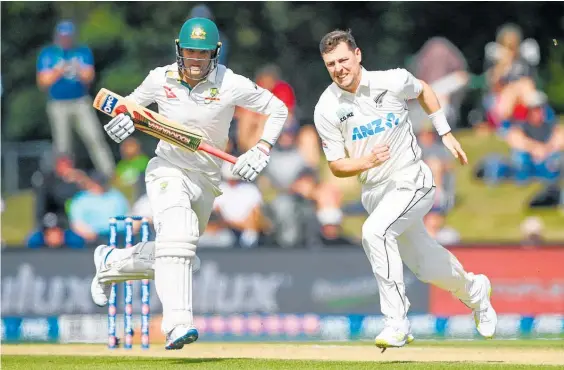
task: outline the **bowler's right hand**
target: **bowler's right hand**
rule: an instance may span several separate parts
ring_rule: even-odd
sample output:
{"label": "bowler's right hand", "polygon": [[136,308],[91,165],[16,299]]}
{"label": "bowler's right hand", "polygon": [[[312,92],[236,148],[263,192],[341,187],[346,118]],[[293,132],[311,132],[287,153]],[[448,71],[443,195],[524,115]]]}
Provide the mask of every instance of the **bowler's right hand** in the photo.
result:
{"label": "bowler's right hand", "polygon": [[104,129],[111,138],[117,143],[119,143],[132,134],[135,130],[134,124],[130,116],[122,113],[112,119],[108,124],[104,125]]}

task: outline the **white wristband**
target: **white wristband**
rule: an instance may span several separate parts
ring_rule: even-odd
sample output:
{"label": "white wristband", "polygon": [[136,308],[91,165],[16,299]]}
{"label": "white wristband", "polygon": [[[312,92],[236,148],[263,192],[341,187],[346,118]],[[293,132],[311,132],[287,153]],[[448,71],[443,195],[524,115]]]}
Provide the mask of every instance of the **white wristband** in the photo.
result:
{"label": "white wristband", "polygon": [[439,135],[441,136],[451,131],[450,125],[448,123],[445,115],[442,109],[439,109],[439,110],[433,113],[428,116],[436,130]]}

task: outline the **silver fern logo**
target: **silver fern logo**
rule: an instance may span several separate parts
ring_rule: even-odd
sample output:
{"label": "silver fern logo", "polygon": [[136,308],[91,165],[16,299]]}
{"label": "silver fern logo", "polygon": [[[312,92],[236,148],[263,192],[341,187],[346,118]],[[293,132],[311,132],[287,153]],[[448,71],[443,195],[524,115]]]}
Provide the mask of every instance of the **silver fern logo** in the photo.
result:
{"label": "silver fern logo", "polygon": [[382,108],[383,100],[385,96],[388,91],[386,90],[384,91],[378,95],[373,99],[376,104],[377,109],[378,108]]}

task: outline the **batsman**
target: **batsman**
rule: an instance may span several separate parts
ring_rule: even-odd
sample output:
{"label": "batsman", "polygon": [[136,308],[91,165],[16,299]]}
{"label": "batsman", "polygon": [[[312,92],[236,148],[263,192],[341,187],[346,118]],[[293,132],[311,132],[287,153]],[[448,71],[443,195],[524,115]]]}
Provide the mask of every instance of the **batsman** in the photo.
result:
{"label": "batsman", "polygon": [[[221,194],[219,187],[222,161],[202,151],[188,152],[161,140],[147,167],[145,177],[147,193],[152,207],[156,235],[155,242],[140,243],[129,249],[115,249],[101,244],[94,253],[96,272],[91,288],[92,299],[100,307],[107,304],[112,282],[154,278],[156,290],[163,307],[162,331],[166,338],[165,349],[178,349],[198,339],[198,332],[194,325],[192,309],[192,274],[197,267],[198,260],[196,254],[198,239],[205,229],[211,213],[214,199]],[[268,163],[270,150],[277,140],[288,115],[287,107],[267,90],[218,63],[221,47],[218,28],[210,19],[192,17],[183,24],[176,42],[176,63],[154,69],[127,98],[143,106],[156,102],[160,114],[181,124],[201,135],[211,145],[222,150],[227,146],[229,128],[236,105],[268,116],[261,139],[254,147],[239,157],[232,170],[234,175],[253,182]],[[120,114],[103,127],[115,142],[119,143],[134,132],[134,124],[128,115]]]}

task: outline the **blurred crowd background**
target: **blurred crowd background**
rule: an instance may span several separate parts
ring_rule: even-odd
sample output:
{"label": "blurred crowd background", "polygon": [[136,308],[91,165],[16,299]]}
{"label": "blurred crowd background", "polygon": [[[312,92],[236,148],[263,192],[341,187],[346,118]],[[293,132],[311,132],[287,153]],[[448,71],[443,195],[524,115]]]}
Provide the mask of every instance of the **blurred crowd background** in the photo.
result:
{"label": "blurred crowd background", "polygon": [[[223,46],[220,62],[272,92],[288,105],[290,116],[266,170],[255,183],[241,183],[224,169],[223,195],[218,197],[207,229],[199,244],[200,248],[340,248],[358,246],[362,223],[367,215],[360,204],[357,178],[338,179],[329,173],[312,120],[314,104],[330,81],[317,49],[321,36],[336,28],[351,28],[363,53],[363,64],[368,70],[403,67],[433,86],[471,163],[464,169],[454,162],[416,101],[410,102],[410,114],[426,162],[433,170],[438,191],[435,205],[424,220],[430,233],[442,244],[499,243],[537,245],[564,241],[564,191],[561,172],[564,168],[564,5],[556,2],[504,3],[330,2],[213,2],[138,2],[2,2],[1,100],[2,190],[2,245],[35,248],[83,248],[107,242],[109,217],[124,214],[152,217],[144,185],[144,171],[158,141],[139,132],[119,145],[106,138],[101,126],[109,120],[91,107],[92,97],[102,86],[125,96],[141,83],[151,69],[175,61],[174,40],[184,20],[196,16],[212,18],[220,29]],[[228,150],[237,156],[253,146],[260,136],[266,117],[238,108],[232,126]],[[64,62],[54,65],[62,53]]]}

